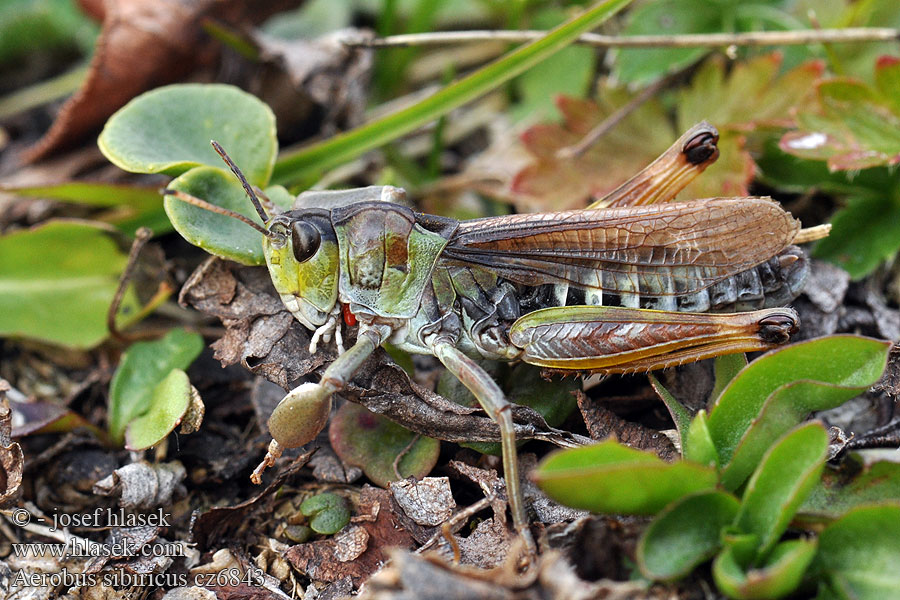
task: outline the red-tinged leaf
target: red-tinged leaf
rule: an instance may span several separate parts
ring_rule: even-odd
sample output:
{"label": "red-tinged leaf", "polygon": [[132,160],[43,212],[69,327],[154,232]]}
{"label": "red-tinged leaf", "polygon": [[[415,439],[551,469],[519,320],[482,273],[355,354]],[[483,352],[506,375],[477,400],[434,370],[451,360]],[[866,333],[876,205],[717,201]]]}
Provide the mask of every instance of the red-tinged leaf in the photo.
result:
{"label": "red-tinged leaf", "polygon": [[676,136],[660,104],[652,101],[643,105],[604,136],[601,141],[576,158],[559,157],[558,152],[577,143],[591,130],[630,99],[625,91],[608,88],[603,94],[599,105],[589,101],[565,97],[558,99],[557,104],[563,116],[563,126],[542,124],[535,125],[522,135],[523,145],[537,159],[516,174],[510,183],[510,192],[517,203],[531,209],[560,210],[585,206],[591,198],[601,197],[628,179],[664,151]]}
{"label": "red-tinged leaf", "polygon": [[897,164],[900,160],[900,63],[894,57],[882,57],[876,64],[874,86],[850,78],[834,78],[820,83],[816,88],[815,101],[803,107],[797,116],[798,130],[787,133],[781,140],[780,146],[783,151],[804,158],[827,161],[830,171],[857,170],[878,166]]}
{"label": "red-tinged leaf", "polygon": [[[607,87],[601,90],[599,104],[581,99],[562,97],[556,102],[563,116],[563,125],[537,124],[523,134],[522,143],[536,160],[518,172],[510,183],[510,194],[520,205],[547,210],[581,207],[590,199],[604,195],[644,167],[670,144],[675,134],[661,104],[654,101],[647,102],[611,130],[597,143],[578,157],[559,156],[559,150],[575,144],[630,98],[623,90]],[[805,63],[779,76],[782,55],[773,53],[730,66],[720,57],[709,60],[700,67],[688,86],[681,91],[677,107],[677,131],[684,131],[697,122],[707,120],[719,129],[719,160],[680,194],[681,199],[748,194],[748,187],[756,172],[755,164],[746,149],[745,135],[761,126],[790,126],[794,109],[807,102],[813,91],[813,84],[821,75],[824,66],[819,62]]]}
{"label": "red-tinged leaf", "polygon": [[700,120],[707,119],[721,131],[738,130],[750,131],[761,125],[785,125],[791,123],[791,112],[796,107],[802,106],[812,94],[812,86],[823,73],[823,64],[817,61],[805,63],[779,76],[778,74],[782,61],[781,53],[773,53],[735,64],[726,75],[728,65],[723,56],[714,57],[702,65],[692,80],[690,86],[681,91],[678,106],[678,120],[680,128],[685,128]]}

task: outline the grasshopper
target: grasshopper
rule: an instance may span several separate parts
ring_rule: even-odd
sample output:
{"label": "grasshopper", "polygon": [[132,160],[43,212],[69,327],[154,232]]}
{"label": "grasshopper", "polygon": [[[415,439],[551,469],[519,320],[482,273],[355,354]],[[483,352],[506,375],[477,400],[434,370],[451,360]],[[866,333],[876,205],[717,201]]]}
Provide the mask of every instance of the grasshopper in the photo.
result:
{"label": "grasshopper", "polygon": [[[236,165],[214,141],[214,146],[241,182],[265,226],[231,212],[263,233],[263,250],[274,287],[293,316],[313,332],[310,350],[334,340],[340,352],[318,383],[304,383],[286,395],[268,421],[273,438],[265,459],[252,476],[255,482],[285,449],[310,442],[311,436],[295,434],[297,419],[314,407],[327,416],[331,395],[345,387],[363,361],[386,341],[405,351],[435,355],[471,392],[499,426],[506,483],[514,527],[533,549],[520,483],[511,407],[500,388],[472,358],[525,362],[551,369],[616,373],[653,370],[729,353],[756,351],[786,342],[798,326],[798,314],[784,306],[798,296],[809,270],[803,251],[793,244],[821,237],[822,231],[802,230],[798,221],[769,198],[722,198],[676,203],[666,203],[718,157],[717,131],[703,122],[686,132],[672,147],[636,176],[586,209],[537,214],[521,214],[462,221],[419,213],[397,203],[403,191],[389,186],[301,194],[293,210],[270,216]],[[356,343],[344,351],[341,324],[357,325]],[[175,190],[166,193],[207,208],[211,205]]]}

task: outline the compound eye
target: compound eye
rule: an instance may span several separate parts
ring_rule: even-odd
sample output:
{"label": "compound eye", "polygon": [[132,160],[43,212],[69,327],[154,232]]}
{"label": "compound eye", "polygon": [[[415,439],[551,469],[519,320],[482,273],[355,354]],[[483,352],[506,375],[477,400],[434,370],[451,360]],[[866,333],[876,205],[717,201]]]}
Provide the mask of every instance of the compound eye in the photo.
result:
{"label": "compound eye", "polygon": [[321,235],[318,229],[312,224],[308,222],[299,220],[293,222],[291,226],[292,232],[291,236],[293,253],[296,260],[301,263],[306,261],[314,255],[320,246],[321,239]]}

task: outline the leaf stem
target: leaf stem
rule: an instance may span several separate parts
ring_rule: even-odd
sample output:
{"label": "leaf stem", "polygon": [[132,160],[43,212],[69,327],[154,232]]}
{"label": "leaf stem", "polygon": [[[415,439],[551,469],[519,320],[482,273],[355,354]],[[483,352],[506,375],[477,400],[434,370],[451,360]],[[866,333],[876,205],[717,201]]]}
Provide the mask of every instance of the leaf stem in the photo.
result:
{"label": "leaf stem", "polygon": [[[820,29],[731,33],[658,35],[616,36],[588,33],[581,34],[573,43],[597,47],[647,48],[662,47],[685,48],[702,47],[799,45],[817,43],[854,43],[900,41],[900,30],[892,28],[860,28]],[[349,39],[344,43],[349,46],[382,48],[453,44],[489,41],[525,42],[539,39],[548,32],[533,30],[473,30],[469,31],[435,32],[397,35],[367,40]]]}
{"label": "leaf stem", "polygon": [[276,163],[272,182],[282,184],[305,180],[321,174],[324,170],[344,163],[403,135],[494,89],[572,43],[578,36],[595,28],[628,4],[631,0],[606,0],[580,15],[528,44],[517,49],[441,90],[410,107],[324,141],[285,155]]}

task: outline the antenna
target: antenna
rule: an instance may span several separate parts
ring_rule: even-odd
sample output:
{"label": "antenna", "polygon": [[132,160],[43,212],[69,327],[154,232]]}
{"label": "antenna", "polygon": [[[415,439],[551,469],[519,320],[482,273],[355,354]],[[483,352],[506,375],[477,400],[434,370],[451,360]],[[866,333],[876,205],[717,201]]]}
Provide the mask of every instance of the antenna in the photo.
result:
{"label": "antenna", "polygon": [[215,150],[229,167],[241,183],[244,189],[254,206],[258,214],[265,224],[269,219],[260,201],[242,172],[227,154],[218,142],[211,140],[211,144]]}
{"label": "antenna", "polygon": [[275,233],[270,231],[243,215],[234,211],[215,205],[194,196],[178,190],[168,188],[161,191],[163,194],[172,196],[186,203],[223,215],[237,219],[252,227],[264,235],[272,239],[281,239],[281,237]]}

